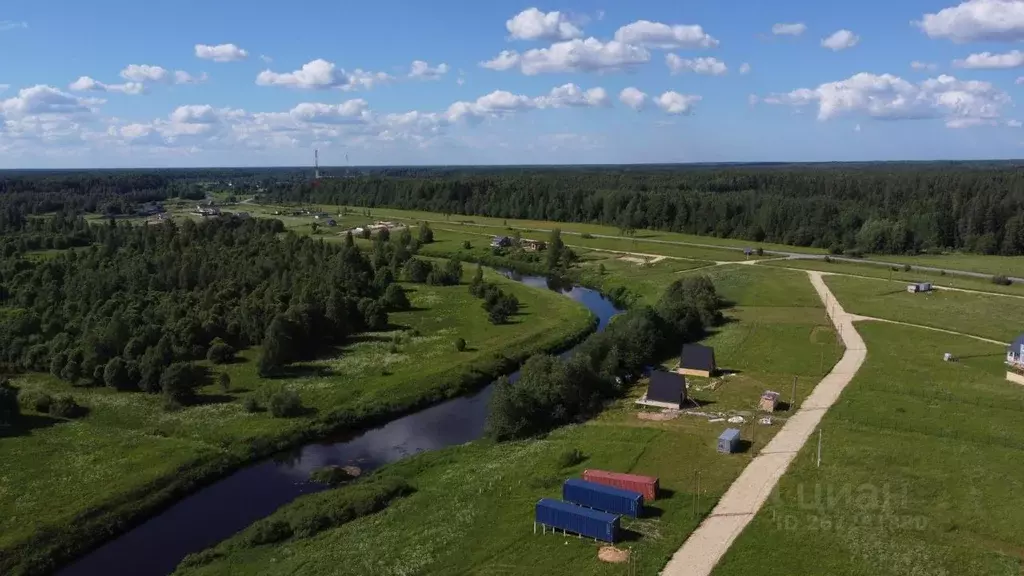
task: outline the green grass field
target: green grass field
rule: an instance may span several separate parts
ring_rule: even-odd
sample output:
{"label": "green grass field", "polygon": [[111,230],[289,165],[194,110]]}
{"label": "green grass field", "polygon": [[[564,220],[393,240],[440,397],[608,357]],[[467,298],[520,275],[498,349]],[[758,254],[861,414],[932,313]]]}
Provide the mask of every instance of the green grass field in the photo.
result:
{"label": "green grass field", "polygon": [[[857,323],[869,351],[866,363],[823,421],[823,455],[821,468],[815,467],[815,446],[809,442],[781,481],[777,491],[729,551],[715,571],[715,576],[821,574],[840,576],[972,575],[1015,576],[1024,568],[1024,508],[1015,504],[1024,489],[1024,438],[1017,432],[1024,428],[1024,388],[1004,380],[1003,348],[961,337],[914,328],[874,322]],[[961,362],[942,363],[942,352],[957,354]]]}
{"label": "green grass field", "polygon": [[947,254],[945,255],[920,255],[916,256],[878,255],[878,260],[941,268],[971,271],[989,274],[999,274],[1009,276],[1024,277],[1024,259],[1019,256],[1003,256],[972,254]]}
{"label": "green grass field", "polygon": [[[416,310],[391,314],[392,331],[365,335],[323,359],[294,366],[295,377],[267,380],[255,376],[256,350],[243,351],[240,362],[216,370],[230,373],[233,389],[226,394],[213,386],[202,389],[206,403],[175,412],[164,412],[159,396],[99,389],[70,388],[46,375],[34,375],[14,380],[25,391],[69,392],[91,412],[83,419],[71,423],[33,415],[29,420],[30,428],[0,441],[0,558],[19,546],[35,534],[55,534],[51,545],[88,536],[89,529],[116,517],[134,514],[170,486],[214,469],[237,465],[295,440],[324,432],[331,424],[358,423],[463,392],[467,382],[484,379],[537,351],[556,348],[591,329],[594,317],[583,307],[557,293],[525,287],[488,270],[487,277],[518,297],[523,307],[510,325],[492,326],[478,300],[469,295],[465,285],[449,287],[409,286],[409,297]],[[264,400],[269,393],[282,387],[298,391],[305,405],[316,412],[308,418],[276,419],[265,413],[246,413],[241,404],[246,396]],[[466,352],[457,352],[453,342],[461,336],[470,345]],[[28,553],[48,555],[37,543]]]}
{"label": "green grass field", "polygon": [[[378,471],[407,478],[417,491],[381,512],[307,538],[272,546],[246,547],[238,537],[219,545],[215,561],[202,567],[179,568],[180,575],[389,574],[422,575],[476,574],[621,575],[626,567],[597,561],[598,544],[573,537],[532,534],[533,505],[539,497],[559,497],[561,481],[590,467],[659,475],[665,496],[654,503],[654,516],[623,522],[633,538],[619,546],[633,548],[639,560],[640,574],[655,575],[761,446],[768,441],[788,413],[779,413],[773,427],[743,425],[743,436],[754,441],[751,451],[726,457],[715,452],[715,439],[728,424],[690,415],[667,421],[641,420],[632,400],[644,392],[642,382],[627,399],[617,402],[593,421],[556,430],[542,439],[498,445],[482,441],[418,456]],[[727,311],[730,321],[709,337],[720,366],[740,373],[712,380],[691,379],[691,395],[706,405],[702,409],[750,413],[764,388],[783,388],[787,398],[795,375],[798,379],[798,394],[802,399],[842,352],[821,305],[805,273],[729,265],[715,270],[716,280],[736,306]],[[576,447],[586,455],[584,463],[561,469],[558,456]],[[696,515],[695,480],[699,470],[702,495]]]}
{"label": "green grass field", "polygon": [[[508,227],[546,231],[554,227],[560,228],[565,232],[597,234],[612,236],[622,236],[619,227],[596,224],[496,218],[453,214],[446,218],[443,214],[431,212],[376,207],[369,210],[373,219],[395,219],[405,221],[428,221],[433,223],[464,224],[472,224],[503,229]],[[737,248],[753,247],[760,246],[765,249],[775,249],[808,254],[825,254],[826,250],[803,247],[795,247],[778,244],[764,243],[755,243],[751,241],[650,230],[637,230],[635,237],[639,240],[660,240],[685,244],[699,244]],[[323,205],[318,207],[333,214],[339,213],[344,207]],[[361,214],[368,210],[364,207],[348,207],[351,211]]]}
{"label": "green grass field", "polygon": [[891,279],[895,283],[893,289],[917,281],[929,281],[935,285],[1000,294],[1024,296],[1024,284],[1013,284],[1009,286],[998,285],[986,280],[948,274],[944,275],[933,272],[893,270],[885,266],[844,262],[802,259],[796,260],[775,260],[763,262],[758,265],[809,270],[816,270],[841,274],[870,277],[887,280]]}
{"label": "green grass field", "polygon": [[1024,300],[993,295],[985,295],[941,290],[916,294],[906,292],[904,285],[846,276],[826,276],[825,281],[846,311],[856,314],[951,330],[1009,343],[1024,330],[1020,320],[1024,318]]}

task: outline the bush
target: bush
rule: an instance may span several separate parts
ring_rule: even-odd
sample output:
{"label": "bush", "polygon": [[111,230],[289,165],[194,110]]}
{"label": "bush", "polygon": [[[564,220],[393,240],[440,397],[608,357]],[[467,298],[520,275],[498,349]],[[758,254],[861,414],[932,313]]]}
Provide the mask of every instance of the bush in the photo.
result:
{"label": "bush", "polygon": [[84,415],[85,411],[70,395],[62,395],[55,398],[50,405],[48,411],[51,416],[70,419],[76,418]]}
{"label": "bush", "polygon": [[756,255],[759,256],[759,257],[764,255],[764,251],[762,247],[757,247],[755,253],[756,251]]}
{"label": "bush", "polygon": [[322,484],[333,486],[350,481],[357,477],[341,466],[326,466],[312,471],[309,476],[310,481]]}
{"label": "bush", "polygon": [[567,468],[581,463],[585,458],[582,452],[577,447],[572,449],[561,452],[558,457],[558,466],[561,468]]}
{"label": "bush", "polygon": [[49,413],[53,399],[48,393],[37,391],[25,391],[18,395],[18,401],[21,408],[33,410],[39,413],[45,414]]}
{"label": "bush", "polygon": [[303,407],[300,396],[293,390],[283,390],[272,395],[269,402],[269,409],[272,416],[276,418],[287,418],[299,416],[303,413]]}
{"label": "bush", "polygon": [[998,285],[1007,286],[1011,285],[1013,282],[1007,277],[1003,275],[995,275],[991,277],[991,282]]}
{"label": "bush", "polygon": [[260,411],[260,406],[256,399],[252,397],[246,397],[243,401],[243,408],[246,412],[251,413],[255,413]]}
{"label": "bush", "polygon": [[255,522],[247,539],[247,543],[251,546],[256,546],[281,542],[291,537],[293,533],[291,525],[286,521],[278,519],[266,519]]}
{"label": "bush", "polygon": [[234,359],[236,350],[231,346],[223,342],[215,342],[208,348],[206,355],[207,360],[214,364],[226,364],[231,363]]}
{"label": "bush", "polygon": [[823,261],[826,263],[831,263],[832,261],[831,257],[827,255],[825,257],[824,255]]}
{"label": "bush", "polygon": [[465,351],[467,344],[464,338],[458,338],[455,342],[455,347],[458,352],[462,352]]}
{"label": "bush", "polygon": [[902,270],[905,272],[910,272],[912,269],[911,265],[907,264],[905,264],[902,266]]}
{"label": "bush", "polygon": [[588,233],[584,233],[580,235],[582,239],[593,239],[594,237],[592,234]]}
{"label": "bush", "polygon": [[468,250],[472,248],[471,242],[469,240],[465,240],[462,245],[463,249],[464,249]]}
{"label": "bush", "polygon": [[231,382],[230,376],[226,372],[222,372],[218,374],[217,379],[218,384],[222,391],[227,392],[230,390]]}
{"label": "bush", "polygon": [[195,397],[194,389],[199,385],[199,372],[191,363],[180,362],[169,365],[160,376],[159,380],[161,389],[165,396],[174,402],[183,405],[190,403]]}
{"label": "bush", "polygon": [[13,425],[20,415],[20,408],[18,400],[18,390],[10,385],[9,381],[5,379],[0,379],[0,427],[5,427]]}

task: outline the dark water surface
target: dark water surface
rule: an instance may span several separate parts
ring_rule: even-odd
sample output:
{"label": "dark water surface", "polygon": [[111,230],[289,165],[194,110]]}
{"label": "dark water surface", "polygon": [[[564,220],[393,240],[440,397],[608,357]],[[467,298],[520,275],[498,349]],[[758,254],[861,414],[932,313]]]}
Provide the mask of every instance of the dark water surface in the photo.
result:
{"label": "dark water surface", "polygon": [[[211,547],[300,496],[326,489],[323,485],[307,481],[310,471],[328,465],[355,465],[367,472],[417,453],[465,443],[482,437],[490,398],[493,391],[493,383],[477,393],[453,399],[364,432],[315,442],[242,469],[174,504],[166,510],[58,572],[59,576],[97,576],[104,575],[161,576],[171,573],[186,555]],[[532,287],[552,289],[585,305],[599,320],[598,330],[603,330],[612,316],[620,311],[595,290],[564,284],[545,278],[507,273],[510,278]],[[514,380],[520,375],[517,371],[509,377]]]}

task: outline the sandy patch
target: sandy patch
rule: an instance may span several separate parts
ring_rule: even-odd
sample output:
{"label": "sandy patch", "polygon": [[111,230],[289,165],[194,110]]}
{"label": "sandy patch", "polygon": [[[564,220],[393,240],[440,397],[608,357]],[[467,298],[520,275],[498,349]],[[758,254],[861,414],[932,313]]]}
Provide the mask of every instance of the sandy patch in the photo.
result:
{"label": "sandy patch", "polygon": [[610,563],[623,563],[629,560],[629,550],[622,550],[612,546],[603,546],[599,549],[598,556],[599,560]]}
{"label": "sandy patch", "polygon": [[637,417],[642,420],[655,421],[666,421],[675,419],[679,417],[680,412],[674,411],[666,411],[662,412],[638,412]]}

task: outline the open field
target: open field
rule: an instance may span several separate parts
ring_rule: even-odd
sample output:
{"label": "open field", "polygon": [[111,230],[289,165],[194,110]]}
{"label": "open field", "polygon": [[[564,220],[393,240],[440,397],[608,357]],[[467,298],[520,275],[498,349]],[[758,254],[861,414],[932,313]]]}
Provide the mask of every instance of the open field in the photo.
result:
{"label": "open field", "polygon": [[1000,285],[981,279],[948,274],[944,275],[934,272],[893,270],[885,266],[834,261],[828,262],[816,259],[769,260],[758,265],[821,271],[858,276],[865,276],[887,280],[891,277],[894,283],[893,289],[899,286],[905,287],[907,283],[917,281],[928,281],[937,286],[944,286],[961,289],[1012,295],[1024,296],[1024,284]]}
{"label": "open field", "polygon": [[[715,576],[819,574],[842,576],[970,575],[1017,575],[1024,564],[1024,509],[1012,504],[1024,488],[1024,439],[1016,432],[1024,428],[1024,388],[1004,381],[1003,348],[961,337],[914,328],[874,322],[859,322],[857,326],[869,349],[867,361],[822,424],[824,444],[821,468],[815,466],[815,444],[805,446],[769,501],[714,571]],[[942,352],[952,352],[962,359],[957,363],[941,362]]]}
{"label": "open field", "polygon": [[[652,515],[638,520],[624,519],[631,536],[620,547],[631,547],[639,560],[639,574],[655,575],[757,451],[770,439],[787,412],[778,413],[773,426],[743,424],[743,436],[754,443],[745,453],[728,456],[715,453],[715,439],[728,424],[690,415],[662,421],[640,420],[632,400],[643,393],[643,381],[627,399],[615,403],[593,421],[557,430],[541,439],[497,445],[482,441],[415,457],[380,470],[377,474],[402,476],[417,490],[378,514],[361,518],[307,539],[294,539],[278,545],[249,547],[238,537],[218,546],[209,565],[178,569],[182,575],[247,574],[380,574],[433,575],[462,574],[578,574],[620,575],[626,567],[598,562],[596,543],[571,537],[532,534],[533,505],[540,496],[558,497],[561,481],[588,468],[606,468],[660,476],[664,497],[654,502]],[[789,396],[794,376],[798,376],[798,396],[804,398],[819,378],[822,368],[827,371],[843,352],[806,275],[798,272],[740,266],[713,268],[717,282],[735,306],[726,312],[731,320],[706,340],[715,346],[719,366],[738,373],[713,380],[691,378],[691,395],[704,405],[701,410],[748,414],[765,388],[784,389],[784,399]],[[561,454],[576,447],[586,455],[586,461],[563,469],[559,463]],[[701,497],[698,505],[695,496],[697,471],[700,475]],[[339,499],[347,488],[338,489]]]}
{"label": "open field", "polygon": [[887,261],[940,268],[972,271],[996,275],[996,274],[1019,277],[1024,277],[1024,258],[1017,256],[1003,256],[972,254],[947,254],[943,255],[918,255],[914,256],[880,255],[876,259]]}
{"label": "open field", "polygon": [[[424,221],[453,224],[475,224],[488,227],[504,229],[508,227],[545,231],[557,227],[567,233],[602,235],[622,237],[621,230],[614,226],[595,224],[533,220],[509,219],[451,214],[447,218],[441,213],[374,207],[369,209],[373,218],[388,219],[397,219],[405,221]],[[772,249],[811,254],[826,254],[825,250],[803,247],[795,247],[778,244],[750,242],[751,241],[667,232],[643,229],[637,230],[635,237],[639,240],[657,240],[666,242],[739,248],[760,246],[767,250]],[[333,206],[320,206],[320,208],[333,214],[339,213],[343,207]],[[365,212],[367,208],[350,205],[349,210],[359,213]]]}
{"label": "open field", "polygon": [[[592,328],[594,319],[584,307],[553,292],[528,288],[487,270],[487,277],[518,297],[524,307],[509,325],[492,326],[478,300],[469,295],[465,285],[449,287],[407,286],[414,310],[390,314],[391,331],[364,335],[321,360],[293,365],[289,377],[269,380],[256,377],[256,350],[243,351],[239,362],[215,369],[231,375],[232,389],[226,393],[212,385],[202,389],[204,403],[177,412],[164,412],[160,397],[141,393],[116,392],[105,388],[71,388],[47,375],[32,375],[14,380],[25,391],[70,392],[90,413],[74,423],[32,414],[27,428],[0,440],[0,565],[7,574],[29,558],[43,563],[54,547],[67,548],[89,540],[201,479],[270,453],[297,440],[325,433],[329,428],[357,426],[430,402],[459,394],[535,352],[557,348]],[[276,419],[264,412],[250,413],[242,408],[242,399],[255,398],[263,407],[269,394],[283,388],[296,390],[312,413],[308,418]],[[470,348],[457,353],[453,341],[462,336]],[[22,551],[31,537],[39,540]]]}
{"label": "open field", "polygon": [[916,294],[908,293],[902,284],[892,285],[874,280],[844,276],[826,276],[825,281],[844,308],[850,313],[945,329],[1007,342],[1012,341],[1022,331],[1021,320],[1024,316],[1024,300],[993,295],[984,295],[942,290]]}

